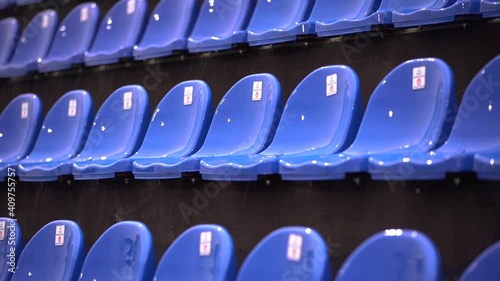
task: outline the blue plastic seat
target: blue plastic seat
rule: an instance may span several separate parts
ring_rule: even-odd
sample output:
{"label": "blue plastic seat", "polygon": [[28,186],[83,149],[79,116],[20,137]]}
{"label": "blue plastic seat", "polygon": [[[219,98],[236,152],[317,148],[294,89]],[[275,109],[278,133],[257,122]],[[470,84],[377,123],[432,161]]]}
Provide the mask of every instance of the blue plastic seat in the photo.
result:
{"label": "blue plastic seat", "polygon": [[189,156],[199,150],[205,139],[213,114],[211,91],[209,87],[205,82],[198,80],[193,80],[180,83],[171,90],[163,99],[159,104],[155,111],[142,145],[138,152],[130,158],[123,159],[122,162],[128,161],[127,170],[132,169],[135,178],[140,179],[152,179],[156,178],[155,167],[159,161],[165,158],[177,158]]}
{"label": "blue plastic seat", "polygon": [[20,32],[20,26],[18,21],[15,17],[10,17],[0,21],[0,32],[1,36],[0,45],[0,66],[8,63],[10,60],[13,54],[18,41],[18,39]]}
{"label": "blue plastic seat", "polygon": [[235,0],[231,1],[221,0],[205,0],[202,6],[194,27],[192,32],[188,39],[188,46],[189,52],[197,52],[214,51],[230,49],[233,44],[242,43],[246,41],[246,32],[244,31],[252,13],[256,0]]}
{"label": "blue plastic seat", "polygon": [[459,281],[475,281],[479,280],[484,281],[496,281],[500,275],[500,269],[498,266],[498,262],[500,259],[500,241],[491,246],[482,253],[469,265],[460,278]]}
{"label": "blue plastic seat", "polygon": [[76,156],[81,150],[91,127],[94,113],[92,99],[89,93],[83,90],[75,90],[67,93],[57,101],[48,113],[44,121],[36,143],[32,151],[26,158],[19,162],[18,175],[21,181],[44,181],[55,177],[50,172],[53,163],[58,163],[65,162]]}
{"label": "blue plastic seat", "polygon": [[0,9],[4,9],[16,3],[15,2],[14,0],[13,0],[0,0]]}
{"label": "blue plastic seat", "polygon": [[85,65],[90,66],[116,63],[123,58],[129,58],[133,56],[133,48],[140,39],[147,20],[148,1],[144,0],[119,0],[108,12],[102,20],[93,43],[89,51],[85,52],[84,59]]}
{"label": "blue plastic seat", "polygon": [[368,172],[369,157],[383,155],[410,155],[416,152],[430,151],[438,147],[443,143],[450,132],[455,114],[453,110],[456,105],[456,99],[453,74],[449,66],[441,60],[432,58],[411,60],[406,62],[397,67],[386,76],[372,94],[357,135],[351,147],[340,153],[322,156],[318,155],[303,157],[282,157],[280,164],[280,173],[283,179],[300,180],[337,180],[345,178],[346,173]]}
{"label": "blue plastic seat", "polygon": [[500,146],[496,147],[486,151],[482,151],[476,154],[474,158],[474,169],[479,179],[485,180],[489,180],[500,181]]}
{"label": "blue plastic seat", "polygon": [[160,1],[153,12],[140,43],[134,47],[133,53],[136,60],[142,60],[171,55],[174,50],[183,50],[187,49],[187,40],[189,33],[192,29],[195,21],[198,10],[198,0],[164,0]]}
{"label": "blue plastic seat", "polygon": [[486,18],[500,17],[500,2],[496,0],[481,0],[480,5],[480,11],[483,17]]}
{"label": "blue plastic seat", "polygon": [[232,238],[225,228],[217,225],[198,225],[189,229],[179,236],[167,250],[160,261],[153,280],[174,281],[178,280],[189,281],[196,281],[200,280],[209,281],[232,281],[236,280],[237,270],[235,252]]}
{"label": "blue plastic seat", "polygon": [[[204,143],[199,151],[188,157],[165,157],[151,161],[143,162],[136,161],[134,166],[141,169],[141,178],[162,179],[181,178],[183,173],[199,172],[200,167],[200,161],[209,157],[250,155],[260,152],[268,146],[274,135],[274,131],[279,121],[283,106],[281,98],[281,88],[278,80],[272,74],[255,74],[246,77],[236,83],[221,100],[216,110]],[[258,86],[258,93],[254,91],[254,85]],[[257,98],[253,97],[255,93],[259,94]]]}
{"label": "blue plastic seat", "polygon": [[308,18],[314,1],[310,0],[274,0],[272,1],[258,1],[252,17],[247,29],[247,40],[250,46],[270,44],[290,41],[294,41],[298,35],[304,33],[301,23]]}
{"label": "blue plastic seat", "polygon": [[304,227],[284,227],[273,232],[264,238],[252,251],[245,260],[240,269],[237,280],[242,281],[267,280],[291,280],[314,281],[328,281],[332,280],[329,255],[327,246],[320,234],[312,229]]}
{"label": "blue plastic seat", "polygon": [[32,71],[36,71],[38,61],[45,57],[50,47],[57,27],[58,21],[57,13],[53,10],[46,10],[37,14],[25,28],[20,39],[19,40],[11,60],[10,60],[8,64],[0,65],[0,77],[13,77],[22,76]]}
{"label": "blue plastic seat", "polygon": [[[23,242],[21,229],[18,224],[16,220],[9,218],[3,218],[3,216],[0,220],[0,281],[9,281],[12,277],[18,263],[21,254],[23,249]],[[10,251],[12,247],[15,251]]]}
{"label": "blue plastic seat", "polygon": [[357,281],[361,280],[386,281],[442,281],[441,264],[439,253],[432,241],[426,235],[414,230],[389,229],[371,237],[356,249],[344,263],[335,280],[338,281]]}
{"label": "blue plastic seat", "polygon": [[43,1],[41,0],[15,0],[17,6],[22,6],[36,3],[40,3]]}
{"label": "blue plastic seat", "polygon": [[41,126],[43,115],[42,104],[39,98],[34,94],[23,94],[18,96],[10,102],[0,115],[0,181],[3,181],[9,173],[9,165],[16,163],[30,153],[34,145]]}
{"label": "blue plastic seat", "polygon": [[207,158],[200,162],[200,171],[204,179],[219,180],[257,180],[258,175],[278,174],[279,170],[279,161],[284,155],[302,156],[334,153],[345,150],[352,142],[357,132],[363,111],[362,107],[361,94],[358,76],[349,66],[327,66],[314,71],[305,78],[292,93],[286,105],[273,141],[267,149],[257,154],[249,155]]}
{"label": "blue plastic seat", "polygon": [[102,234],[89,251],[84,263],[80,276],[79,281],[112,280],[143,281],[152,281],[155,269],[155,259],[152,236],[147,226],[139,222],[127,221],[123,221],[112,226]]}
{"label": "blue plastic seat", "polygon": [[57,30],[51,47],[46,57],[39,61],[38,68],[39,72],[46,72],[63,70],[68,69],[75,64],[82,64],[84,59],[84,54],[89,48],[94,38],[99,23],[100,11],[99,7],[94,2],[87,2],[79,5],[72,10],[64,19]]}
{"label": "blue plastic seat", "polygon": [[17,264],[16,271],[11,281],[50,280],[70,281],[77,280],[79,276],[85,256],[85,248],[84,237],[81,229],[78,224],[72,221],[62,220],[54,221],[46,225],[33,236],[24,249]]}
{"label": "blue plastic seat", "polygon": [[447,173],[468,172],[473,172],[474,153],[496,147],[500,144],[500,109],[500,88],[495,86],[496,81],[500,81],[500,56],[498,56],[481,69],[466,90],[450,136],[443,146],[431,151],[422,150],[411,153],[398,153],[391,155],[374,156],[370,161],[370,166],[369,170],[373,178],[383,180],[391,179],[402,180],[431,180],[444,179]]}

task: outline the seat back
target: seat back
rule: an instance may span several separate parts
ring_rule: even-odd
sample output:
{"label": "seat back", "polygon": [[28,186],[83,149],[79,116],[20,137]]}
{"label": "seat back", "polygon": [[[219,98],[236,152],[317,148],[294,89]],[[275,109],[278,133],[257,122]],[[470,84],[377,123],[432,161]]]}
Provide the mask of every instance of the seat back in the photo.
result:
{"label": "seat back", "polygon": [[382,0],[379,10],[381,12],[391,12],[393,11],[405,13],[423,9],[428,8],[441,8],[446,6],[450,2],[456,0],[421,0],[417,1],[411,0]]}
{"label": "seat back", "polygon": [[0,115],[0,163],[5,162],[13,162],[24,158],[32,149],[41,126],[43,115],[42,108],[42,104],[39,98],[34,94],[22,94],[13,99],[7,106]]}
{"label": "seat back", "polygon": [[500,260],[500,241],[491,246],[482,253],[469,265],[460,278],[459,281],[474,281],[478,280],[485,281],[496,281],[500,275],[500,269],[498,266],[498,260]]}
{"label": "seat back", "polygon": [[46,280],[55,280],[68,281],[77,280],[85,257],[85,249],[83,233],[78,224],[72,221],[62,220],[49,223],[37,232],[31,239],[26,246],[21,255],[14,275],[11,281]]}
{"label": "seat back", "polygon": [[114,225],[104,232],[91,248],[84,262],[79,281],[108,280],[120,280],[141,281],[152,280],[155,268],[155,259],[152,236],[148,228],[143,223],[128,221],[124,221]]}
{"label": "seat back", "polygon": [[173,280],[194,281],[202,280],[211,281],[233,281],[236,277],[236,261],[233,242],[232,238],[225,228],[217,225],[199,225],[189,229],[176,239],[163,256],[159,264],[155,274],[154,280],[175,281]]}
{"label": "seat back", "polygon": [[57,101],[48,113],[44,121],[36,143],[32,151],[23,162],[38,162],[65,161],[77,155],[81,150],[91,127],[94,113],[93,106],[93,101],[89,93],[83,90],[75,90],[67,93]]}
{"label": "seat back", "polygon": [[22,234],[21,230],[16,220],[9,218],[0,218],[0,281],[7,281],[11,280],[13,273],[14,273],[23,249],[23,245]]}
{"label": "seat back", "polygon": [[316,0],[310,16],[309,20],[314,22],[319,21],[325,22],[346,19],[364,18],[373,13],[380,7],[381,0],[353,0],[349,1],[339,0]]}
{"label": "seat back", "polygon": [[142,143],[147,126],[150,120],[150,115],[149,98],[147,92],[142,86],[134,85],[119,88],[103,103],[95,117],[87,140],[83,149],[76,160],[95,160],[120,159],[131,155],[136,152]]}
{"label": "seat back", "polygon": [[420,151],[427,151],[442,145],[449,135],[455,115],[456,98],[453,73],[448,65],[440,59],[428,58],[411,60],[400,65],[390,72],[377,87],[373,93],[368,104],[357,136],[349,151],[362,154],[384,152],[400,149],[416,149]]}
{"label": "seat back", "polygon": [[275,0],[271,1],[258,1],[249,24],[247,30],[253,32],[266,31],[276,29],[284,29],[304,21],[308,17],[314,1],[310,0]]}
{"label": "seat back", "polygon": [[211,92],[210,88],[205,82],[198,80],[193,80],[180,83],[167,93],[155,110],[142,145],[134,157],[178,157],[187,156],[197,151],[202,145],[209,127],[213,114]]}
{"label": "seat back", "polygon": [[430,239],[422,233],[412,230],[390,229],[372,236],[356,249],[344,263],[337,276],[336,281],[380,280],[389,281],[442,281],[440,257],[438,251]]}
{"label": "seat back", "polygon": [[268,146],[274,136],[275,131],[282,111],[283,105],[281,94],[281,87],[277,78],[270,74],[255,74],[246,77],[237,82],[227,93],[220,102],[216,110],[205,141],[201,149],[195,155],[201,157],[207,156],[228,155],[244,155],[258,153]]}
{"label": "seat back", "polygon": [[20,26],[18,21],[15,17],[10,17],[0,21],[0,33],[2,37],[0,41],[0,65],[7,64],[10,60],[17,44],[20,33]]}
{"label": "seat back", "polygon": [[320,234],[310,228],[300,227],[286,227],[277,230],[265,237],[250,253],[242,265],[237,280],[241,281],[268,280],[292,280],[315,281],[332,281],[330,263],[326,244]]}

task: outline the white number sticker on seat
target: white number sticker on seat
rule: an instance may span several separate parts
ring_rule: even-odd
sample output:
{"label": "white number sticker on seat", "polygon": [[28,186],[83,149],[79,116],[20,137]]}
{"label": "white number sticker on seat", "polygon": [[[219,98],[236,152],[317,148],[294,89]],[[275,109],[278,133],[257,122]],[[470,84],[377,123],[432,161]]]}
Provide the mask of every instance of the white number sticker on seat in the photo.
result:
{"label": "white number sticker on seat", "polygon": [[288,242],[287,259],[291,261],[300,261],[301,257],[302,247],[303,238],[299,235],[291,234],[289,236]]}
{"label": "white number sticker on seat", "polygon": [[136,5],[136,1],[134,0],[129,0],[127,3],[127,14],[129,15],[134,13],[135,11]]}
{"label": "white number sticker on seat", "polygon": [[255,101],[260,101],[262,98],[262,81],[257,81],[253,82],[253,87],[252,100]]}
{"label": "white number sticker on seat", "polygon": [[65,229],[65,225],[58,225],[56,226],[55,241],[55,246],[63,246],[64,244]]}
{"label": "white number sticker on seat", "polygon": [[423,89],[425,88],[426,80],[426,67],[424,66],[420,67],[417,67],[413,68],[413,82],[412,86],[413,90]]}
{"label": "white number sticker on seat", "polygon": [[187,86],[189,87],[185,87],[184,92],[184,105],[191,105],[193,102],[193,86]]}
{"label": "white number sticker on seat", "polygon": [[212,232],[208,231],[204,232],[201,232],[200,237],[200,256],[210,256],[211,252],[211,246],[212,236]]}
{"label": "white number sticker on seat", "polygon": [[29,116],[29,103],[25,102],[22,103],[21,114],[21,118],[24,119],[28,118]]}
{"label": "white number sticker on seat", "polygon": [[86,22],[88,20],[89,14],[89,8],[87,7],[85,7],[81,9],[80,16],[80,22]]}
{"label": "white number sticker on seat", "polygon": [[45,14],[44,16],[43,14],[41,26],[44,30],[45,29],[48,27],[49,23],[49,15]]}
{"label": "white number sticker on seat", "polygon": [[3,221],[0,221],[0,241],[6,240],[5,239],[5,228],[6,230],[5,223],[7,222]]}
{"label": "white number sticker on seat", "polygon": [[326,95],[329,96],[336,95],[337,93],[337,82],[338,76],[336,72],[335,74],[334,74],[327,76],[326,83]]}
{"label": "white number sticker on seat", "polygon": [[69,117],[75,117],[77,113],[77,100],[75,99],[73,99],[69,101],[68,114]]}
{"label": "white number sticker on seat", "polygon": [[132,107],[132,92],[125,92],[124,95],[124,102],[123,106],[124,110],[130,110]]}

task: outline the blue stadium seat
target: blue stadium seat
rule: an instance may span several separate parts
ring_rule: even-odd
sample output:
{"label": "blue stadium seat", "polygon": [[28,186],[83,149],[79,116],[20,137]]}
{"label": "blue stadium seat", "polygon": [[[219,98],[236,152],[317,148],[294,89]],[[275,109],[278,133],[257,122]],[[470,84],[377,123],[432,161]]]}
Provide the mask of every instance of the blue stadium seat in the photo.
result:
{"label": "blue stadium seat", "polygon": [[18,38],[20,34],[20,27],[19,23],[16,18],[10,17],[0,21],[0,32],[1,36],[0,45],[0,66],[8,63],[10,60],[13,54],[18,41]]}
{"label": "blue stadium seat", "polygon": [[85,246],[83,234],[78,224],[72,221],[62,220],[54,221],[46,225],[33,236],[24,249],[17,264],[16,271],[11,281],[49,280],[73,281],[78,279],[85,256]]}
{"label": "blue stadium seat", "polygon": [[179,236],[167,250],[160,261],[153,280],[174,281],[180,280],[187,281],[233,281],[236,279],[237,271],[235,252],[232,238],[225,228],[217,225],[198,225],[189,229]]}
{"label": "blue stadium seat", "polygon": [[140,43],[134,47],[133,53],[136,60],[143,60],[171,55],[174,50],[183,50],[187,49],[187,39],[195,21],[198,10],[198,0],[164,0],[160,1],[153,12]]}
{"label": "blue stadium seat", "polygon": [[45,119],[33,150],[26,158],[19,162],[18,175],[21,181],[43,181],[52,179],[58,176],[50,173],[53,168],[53,163],[60,163],[65,162],[76,156],[81,150],[91,127],[94,113],[92,99],[89,93],[83,90],[75,90],[67,93],[57,101],[48,113]]}
{"label": "blue stadium seat", "polygon": [[15,2],[14,0],[13,0],[0,0],[0,9],[4,9],[16,3]]}
{"label": "blue stadium seat", "polygon": [[351,147],[341,153],[322,156],[316,155],[305,157],[283,157],[280,163],[280,173],[283,179],[300,180],[335,180],[344,179],[346,173],[368,172],[369,157],[379,154],[410,154],[423,151],[429,151],[438,147],[443,143],[450,132],[455,114],[453,110],[456,105],[456,99],[453,74],[449,66],[440,59],[426,58],[411,60],[406,62],[397,67],[387,75],[374,91],[369,102],[358,133]]}
{"label": "blue stadium seat", "polygon": [[[22,232],[16,220],[9,218],[4,218],[0,217],[0,281],[10,281],[15,270],[22,252],[23,248]],[[10,251],[12,247],[15,251]]]}
{"label": "blue stadium seat", "polygon": [[[156,178],[155,168],[158,162],[165,158],[177,158],[189,156],[199,150],[205,139],[213,114],[211,91],[209,87],[205,82],[198,80],[193,80],[180,83],[171,90],[162,100],[155,111],[142,145],[138,152],[130,158],[123,159],[122,162],[128,161],[135,178],[140,179],[152,179]],[[159,174],[159,178],[163,177]]]}
{"label": "blue stadium seat", "polygon": [[42,59],[48,52],[54,36],[58,23],[58,14],[53,10],[46,10],[37,14],[25,28],[13,54],[12,58],[8,64],[0,65],[0,78],[22,76],[32,71],[36,71],[38,61]]}
{"label": "blue stadium seat", "polygon": [[103,233],[90,250],[85,260],[79,280],[80,281],[111,280],[144,281],[152,281],[155,269],[155,259],[152,236],[147,226],[139,222],[126,221],[115,224]]}
{"label": "blue stadium seat", "polygon": [[486,18],[500,17],[500,2],[496,0],[481,0],[480,5],[480,13],[481,11],[483,17]]}
{"label": "blue stadium seat", "polygon": [[224,0],[205,0],[202,6],[194,27],[192,32],[188,39],[188,48],[190,52],[194,52],[217,51],[231,48],[233,44],[242,43],[246,41],[246,32],[244,31],[252,13],[256,0],[234,0],[230,1]]}
{"label": "blue stadium seat", "polygon": [[272,1],[258,1],[252,17],[247,29],[247,40],[250,46],[270,44],[290,41],[294,41],[298,35],[304,33],[301,23],[308,19],[314,0],[274,0]]}
{"label": "blue stadium seat", "polygon": [[500,146],[498,146],[489,150],[480,152],[475,155],[474,160],[474,170],[477,174],[478,178],[484,180],[491,180],[500,181]]}
{"label": "blue stadium seat", "polygon": [[496,81],[500,81],[500,54],[485,66],[472,81],[466,91],[450,135],[448,139],[444,145],[435,150],[417,150],[413,152],[402,152],[371,157],[369,170],[373,179],[385,180],[390,179],[403,180],[431,180],[444,179],[447,173],[468,172],[473,172],[474,153],[496,147],[500,144],[500,109],[500,89]]}
{"label": "blue stadium seat", "polygon": [[108,12],[102,20],[91,48],[85,54],[84,61],[86,66],[90,66],[117,63],[123,58],[129,58],[133,56],[133,48],[139,40],[147,21],[147,16],[148,2],[145,0],[119,0]]}
{"label": "blue stadium seat", "polygon": [[314,281],[328,281],[332,280],[328,248],[325,242],[319,233],[312,229],[303,227],[286,227],[277,230],[265,237],[252,251],[241,266],[237,280],[242,281],[269,280],[291,280]]}
{"label": "blue stadium seat", "polygon": [[15,0],[17,6],[22,6],[36,3],[40,3],[43,1],[41,0]]}
{"label": "blue stadium seat", "polygon": [[491,246],[478,256],[467,268],[458,281],[475,281],[479,280],[484,281],[496,281],[500,275],[500,267],[498,267],[498,262],[500,259],[500,241]]}
{"label": "blue stadium seat", "polygon": [[272,139],[282,111],[283,106],[281,96],[281,88],[278,80],[272,74],[256,74],[245,77],[234,85],[222,99],[216,110],[204,143],[199,151],[188,157],[166,157],[159,159],[155,159],[147,165],[140,163],[144,168],[141,172],[141,178],[152,178],[157,179],[180,178],[185,173],[198,172],[200,168],[200,160],[210,157],[226,156],[230,155],[235,156],[254,154],[260,152],[268,146]]}
{"label": "blue stadium seat", "polygon": [[88,2],[79,5],[72,10],[65,18],[57,30],[51,47],[46,57],[39,61],[38,66],[39,72],[46,72],[63,70],[68,69],[75,64],[82,64],[84,59],[84,54],[90,47],[95,35],[99,23],[100,11],[99,7],[93,2]]}
{"label": "blue stadium seat", "polygon": [[376,280],[393,281],[442,281],[441,265],[439,253],[432,241],[425,235],[417,231],[412,230],[388,229],[371,237],[358,247],[344,263],[335,280],[340,281]]}
{"label": "blue stadium seat", "polygon": [[289,98],[273,141],[267,149],[258,154],[249,155],[208,158],[200,162],[200,171],[204,179],[219,180],[257,180],[258,175],[278,174],[279,170],[279,162],[281,157],[287,155],[299,156],[328,154],[345,150],[352,142],[357,132],[363,112],[358,75],[348,66],[327,66],[316,70],[307,76],[297,87]]}
{"label": "blue stadium seat", "polygon": [[42,104],[39,98],[34,94],[24,94],[17,97],[10,102],[0,115],[0,181],[3,181],[9,173],[9,165],[17,162],[25,157],[30,153],[34,145],[41,126],[43,115],[42,108]]}

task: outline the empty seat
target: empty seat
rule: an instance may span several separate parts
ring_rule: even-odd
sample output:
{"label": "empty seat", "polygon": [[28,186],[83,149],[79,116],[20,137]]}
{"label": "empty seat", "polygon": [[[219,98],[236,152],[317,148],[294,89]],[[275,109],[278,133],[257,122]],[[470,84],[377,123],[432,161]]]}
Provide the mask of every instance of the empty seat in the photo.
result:
{"label": "empty seat", "polygon": [[481,11],[483,17],[485,18],[500,17],[500,2],[496,0],[481,0],[480,5],[480,13]]}
{"label": "empty seat", "polygon": [[198,10],[198,0],[164,0],[159,2],[154,10],[140,42],[134,49],[133,53],[136,60],[142,60],[171,55],[173,51],[187,49],[187,39],[195,21]]}
{"label": "empty seat", "polygon": [[431,180],[444,179],[447,173],[468,172],[473,172],[474,153],[496,147],[500,144],[500,107],[500,89],[496,81],[500,81],[500,56],[498,56],[481,69],[471,82],[466,91],[450,135],[445,144],[437,149],[429,151],[425,150],[374,156],[370,161],[370,166],[369,170],[373,178],[382,180],[391,179],[402,180]]}
{"label": "empty seat", "polygon": [[0,182],[9,174],[9,165],[13,164],[22,159],[32,150],[41,126],[43,115],[42,108],[42,104],[39,98],[34,94],[24,94],[18,96],[10,102],[0,115]]}
{"label": "empty seat", "polygon": [[1,36],[0,45],[0,66],[8,63],[10,60],[17,44],[20,31],[20,27],[19,23],[16,18],[10,17],[0,21],[0,32]]}
{"label": "empty seat", "polygon": [[484,281],[496,281],[500,275],[500,269],[498,266],[498,262],[500,259],[500,241],[491,246],[478,256],[467,268],[458,281],[475,281],[479,280]]}
{"label": "empty seat", "polygon": [[23,245],[22,234],[21,230],[16,220],[9,218],[0,218],[0,281],[9,281],[15,271],[21,254],[23,249]]}
{"label": "empty seat", "polygon": [[13,54],[12,58],[8,64],[0,65],[0,77],[13,77],[25,75],[31,71],[37,70],[37,62],[46,55],[51,45],[58,22],[58,18],[57,13],[53,10],[46,10],[37,14],[25,28]]}
{"label": "empty seat", "polygon": [[88,66],[116,63],[122,58],[129,58],[133,56],[133,48],[139,40],[147,20],[148,1],[144,0],[120,0],[111,8],[102,20],[93,43],[91,49],[85,53],[84,62]]}
{"label": "empty seat", "polygon": [[283,179],[306,180],[344,179],[346,173],[353,173],[368,172],[369,157],[384,153],[388,155],[395,154],[408,154],[424,151],[430,151],[440,146],[445,140],[451,129],[454,117],[453,109],[456,104],[456,100],[453,74],[449,66],[441,60],[432,58],[409,60],[396,68],[384,78],[374,91],[370,99],[357,135],[352,145],[346,150],[340,153],[322,156],[316,155],[302,157],[284,156],[280,163],[280,173]]}
{"label": "empty seat", "polygon": [[56,71],[68,69],[75,64],[82,64],[84,59],[84,54],[90,47],[95,35],[99,23],[100,11],[99,7],[94,2],[87,2],[79,5],[72,10],[64,19],[57,30],[51,47],[46,57],[40,60],[38,64],[38,71],[43,72]]}
{"label": "empty seat", "polygon": [[335,280],[342,281],[374,280],[395,281],[442,281],[441,265],[439,253],[432,241],[427,236],[420,232],[413,230],[388,229],[369,238],[352,253],[344,263]]}
{"label": "empty seat", "polygon": [[43,1],[41,0],[15,0],[17,6],[30,5],[28,4],[40,3]]}
{"label": "empty seat", "polygon": [[213,281],[234,281],[237,273],[235,252],[232,238],[225,228],[217,225],[198,225],[189,229],[179,236],[167,250],[160,261],[153,280],[174,281],[178,280],[189,281],[196,281],[200,280]]}
{"label": "empty seat", "polygon": [[46,225],[35,234],[28,243],[22,253],[17,264],[17,269],[11,281],[47,280],[73,281],[78,279],[85,256],[85,249],[83,233],[78,224],[72,221],[62,220],[54,221]]}
{"label": "empty seat", "polygon": [[75,90],[67,93],[58,100],[47,114],[35,145],[32,152],[26,158],[19,162],[18,175],[21,181],[40,181],[53,180],[57,179],[57,173],[50,173],[58,170],[52,170],[54,164],[65,162],[76,156],[81,150],[85,141],[92,123],[94,111],[92,98],[89,93],[83,90]]}
{"label": "empty seat", "polygon": [[254,0],[236,0],[232,1],[210,0],[205,0],[202,6],[194,27],[192,32],[188,39],[188,48],[190,52],[199,52],[223,50],[231,48],[233,44],[241,43],[246,40],[246,32],[244,31],[251,15],[256,1]]}
{"label": "empty seat", "polygon": [[332,280],[329,256],[327,246],[319,233],[312,229],[303,227],[286,227],[277,230],[265,237],[252,251],[241,266],[237,280],[242,281],[267,280],[292,280],[315,281],[328,281]]}
{"label": "empty seat", "polygon": [[299,156],[297,155],[327,154],[345,150],[352,142],[356,134],[363,113],[359,80],[356,73],[348,66],[327,66],[316,70],[310,74],[298,85],[289,98],[282,116],[273,141],[268,148],[259,154],[208,158],[201,161],[200,168],[203,178],[214,180],[257,180],[258,175],[278,174],[279,170],[279,162],[282,156],[288,155]]}
{"label": "empty seat", "polygon": [[301,22],[305,21],[309,16],[310,11],[314,1],[310,0],[274,0],[272,1],[258,1],[252,17],[247,29],[247,40],[250,46],[270,44],[290,41],[294,41],[298,35],[303,33]]}
{"label": "empty seat", "polygon": [[140,222],[124,221],[114,225],[104,232],[91,248],[84,262],[79,281],[112,280],[143,281],[153,280],[155,268],[155,259],[152,236],[147,226]]}

